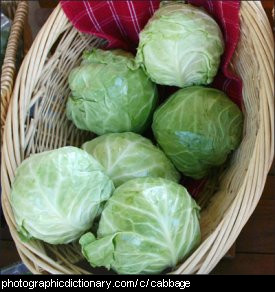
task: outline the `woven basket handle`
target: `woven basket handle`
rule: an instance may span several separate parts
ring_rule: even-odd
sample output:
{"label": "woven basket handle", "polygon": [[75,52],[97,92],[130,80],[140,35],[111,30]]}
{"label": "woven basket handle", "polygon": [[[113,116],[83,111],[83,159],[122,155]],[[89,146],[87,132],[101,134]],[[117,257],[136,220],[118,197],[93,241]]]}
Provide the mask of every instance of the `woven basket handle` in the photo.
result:
{"label": "woven basket handle", "polygon": [[[3,128],[3,124],[4,125],[9,103],[11,97],[14,80],[16,68],[16,55],[20,38],[23,30],[26,17],[28,13],[28,1],[20,1],[18,5],[8,41],[4,60],[2,68],[1,81],[1,124]],[[2,134],[2,128],[1,132]]]}

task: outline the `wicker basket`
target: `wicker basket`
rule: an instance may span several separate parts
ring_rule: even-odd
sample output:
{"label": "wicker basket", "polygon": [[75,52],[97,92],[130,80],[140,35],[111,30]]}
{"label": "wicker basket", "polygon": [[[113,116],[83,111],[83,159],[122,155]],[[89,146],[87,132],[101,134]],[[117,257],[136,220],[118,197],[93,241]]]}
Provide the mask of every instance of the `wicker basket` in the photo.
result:
{"label": "wicker basket", "polygon": [[[82,258],[78,244],[54,246],[35,240],[28,242],[21,241],[16,231],[14,219],[9,200],[12,182],[16,168],[31,153],[36,153],[70,144],[78,146],[87,138],[83,132],[77,130],[66,118],[64,109],[69,91],[67,82],[68,72],[79,63],[83,49],[101,45],[102,41],[94,37],[81,34],[74,29],[58,5],[38,35],[22,65],[17,78],[7,116],[2,154],[2,186],[3,190],[2,203],[5,216],[19,253],[26,266],[34,273],[91,273],[83,268],[79,262]],[[209,197],[203,197],[207,202],[201,214],[202,243],[186,261],[180,264],[173,273],[209,273],[224,255],[234,242],[255,208],[260,198],[273,157],[274,140],[273,83],[273,49],[274,45],[272,32],[268,20],[260,2],[250,1],[242,1],[241,6],[241,38],[232,63],[232,68],[243,80],[243,89],[245,124],[243,141],[231,159],[228,168],[219,175],[219,190]]]}
{"label": "wicker basket", "polygon": [[19,44],[20,39],[23,38],[24,40],[24,52],[29,48],[30,30],[26,20],[28,13],[28,2],[22,1],[1,1],[1,4],[4,14],[14,21],[13,22],[11,29],[4,60],[2,68],[1,79],[1,124],[2,126],[1,131],[1,135],[4,124],[8,108],[9,102],[11,97],[16,71],[16,57],[17,51]]}

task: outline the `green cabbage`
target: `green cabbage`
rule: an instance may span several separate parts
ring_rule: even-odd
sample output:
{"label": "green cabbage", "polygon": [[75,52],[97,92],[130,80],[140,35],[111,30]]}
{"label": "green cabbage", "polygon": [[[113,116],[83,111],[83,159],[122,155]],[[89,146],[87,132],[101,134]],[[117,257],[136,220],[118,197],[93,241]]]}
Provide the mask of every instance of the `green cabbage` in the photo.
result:
{"label": "green cabbage", "polygon": [[184,187],[172,181],[160,178],[138,178],[127,182],[116,189],[113,195],[108,201],[102,213],[97,234],[97,240],[92,233],[88,233],[82,236],[80,240],[82,251],[84,255],[93,267],[98,267],[103,266],[109,269],[111,268],[120,274],[154,274],[159,273],[165,269],[175,267],[178,262],[186,258],[200,242],[199,209],[196,203],[190,196]]}
{"label": "green cabbage", "polygon": [[178,182],[180,176],[172,164],[162,151],[153,145],[151,141],[137,134],[129,132],[124,133],[113,133],[104,135],[96,138],[91,141],[85,143],[82,148],[89,153],[96,159],[98,160],[105,169],[107,174],[113,180],[115,187],[131,179],[148,176],[149,177],[161,177]]}
{"label": "green cabbage", "polygon": [[67,116],[79,129],[91,131],[99,135],[112,132],[125,132],[129,131],[136,132],[141,132],[145,130],[151,115],[156,103],[157,95],[156,87],[149,79],[141,68],[135,64],[135,60],[132,55],[121,50],[105,51],[98,49],[94,49],[90,52],[84,52],[83,56],[83,60],[80,66],[73,69],[69,76],[69,84],[71,91],[71,95],[68,100],[67,105]]}
{"label": "green cabbage", "polygon": [[76,240],[86,231],[91,228],[94,219],[102,209],[102,205],[111,195],[114,189],[112,181],[105,174],[102,167],[93,157],[82,150],[74,147],[64,147],[62,148],[33,155],[22,163],[17,170],[15,179],[12,185],[11,202],[18,230],[24,238],[29,238],[33,237],[52,244],[61,244],[70,242]]}
{"label": "green cabbage", "polygon": [[174,94],[162,105],[157,109],[154,115],[152,128],[156,139],[158,143],[177,168],[179,170],[186,175],[198,179],[206,176],[212,167],[220,165],[224,163],[229,153],[239,145],[242,135],[243,116],[238,107],[222,92],[215,89],[195,86],[179,90]]}
{"label": "green cabbage", "polygon": [[137,63],[142,65],[152,80],[158,84],[171,85],[182,87],[186,87],[192,85],[198,85],[211,83],[218,70],[220,59],[224,49],[223,37],[218,24],[203,10],[188,4],[178,3],[173,3],[164,6],[157,10],[140,34],[140,40],[136,58]]}

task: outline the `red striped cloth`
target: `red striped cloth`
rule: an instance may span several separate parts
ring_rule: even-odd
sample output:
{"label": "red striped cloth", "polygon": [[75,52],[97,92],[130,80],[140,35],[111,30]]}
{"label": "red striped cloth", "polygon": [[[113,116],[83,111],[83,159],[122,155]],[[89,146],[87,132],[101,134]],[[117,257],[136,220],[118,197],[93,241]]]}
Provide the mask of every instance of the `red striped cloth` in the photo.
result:
{"label": "red striped cloth", "polygon": [[[160,0],[152,0],[142,1],[138,0],[128,1],[123,0],[109,1],[97,1],[61,1],[62,8],[69,19],[79,31],[97,36],[106,39],[108,42],[107,48],[120,48],[134,52],[138,44],[139,38],[139,32],[141,31],[155,11],[159,8]],[[241,107],[242,99],[242,82],[230,69],[229,65],[238,42],[240,31],[240,24],[239,17],[240,1],[222,1],[200,0],[190,0],[189,3],[198,6],[202,6],[217,22],[222,30],[225,42],[225,51],[222,58],[220,69],[212,85],[211,86],[223,91],[237,104]],[[184,182],[189,185],[189,189],[193,195],[196,195],[205,181],[195,182],[187,178]]]}
{"label": "red striped cloth", "polygon": [[[137,46],[139,38],[138,35],[154,12],[159,7],[160,1],[156,0],[141,1],[137,0],[129,1],[118,0],[114,1],[61,1],[62,8],[67,16],[76,28],[81,32],[95,35],[108,40],[108,44],[107,48],[120,48],[133,51]],[[241,80],[232,73],[229,66],[231,59],[239,39],[239,15],[240,1],[222,1],[200,0],[190,0],[188,2],[194,5],[204,7],[208,12],[215,19],[222,29],[225,41],[225,52],[222,59],[220,70],[212,85],[214,87],[223,90],[236,103],[241,107],[242,95],[242,85]]]}

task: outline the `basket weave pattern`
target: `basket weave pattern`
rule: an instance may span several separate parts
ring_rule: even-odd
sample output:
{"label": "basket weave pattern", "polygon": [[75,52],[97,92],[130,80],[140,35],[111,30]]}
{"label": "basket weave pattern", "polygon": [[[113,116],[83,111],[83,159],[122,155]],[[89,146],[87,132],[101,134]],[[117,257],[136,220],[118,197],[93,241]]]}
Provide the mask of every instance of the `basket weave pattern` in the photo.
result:
{"label": "basket weave pattern", "polygon": [[[3,63],[1,77],[1,125],[4,125],[9,103],[11,97],[13,86],[16,69],[16,55],[20,39],[21,38],[25,23],[28,12],[28,1],[2,1],[3,10],[10,19],[13,19],[13,23],[12,25]],[[1,131],[2,134],[2,128]]]}
{"label": "basket weave pattern", "polygon": [[[59,5],[54,11],[36,38],[20,69],[16,82],[6,121],[2,153],[2,202],[4,213],[21,258],[30,270],[35,273],[91,273],[77,264],[82,257],[78,243],[62,246],[52,246],[37,240],[22,242],[17,234],[14,219],[9,200],[12,182],[18,165],[31,154],[68,145],[80,146],[82,142],[90,138],[87,134],[76,129],[67,119],[65,113],[65,106],[69,91],[67,79],[70,70],[79,63],[83,50],[102,45],[103,41],[94,37],[81,34],[71,26]],[[206,203],[201,214],[202,242],[195,252],[173,272],[177,274],[188,273],[209,273],[224,255],[234,242],[255,208],[260,198],[273,157],[274,139],[274,110],[273,95],[274,91],[273,78],[274,73],[273,62],[274,57],[273,52],[274,44],[272,32],[263,8],[259,2],[241,2],[241,38],[232,63],[232,69],[243,79],[243,111],[245,116],[244,137],[240,146],[231,159],[228,168],[219,175],[219,190],[210,196],[206,193],[202,200]]]}

